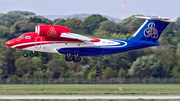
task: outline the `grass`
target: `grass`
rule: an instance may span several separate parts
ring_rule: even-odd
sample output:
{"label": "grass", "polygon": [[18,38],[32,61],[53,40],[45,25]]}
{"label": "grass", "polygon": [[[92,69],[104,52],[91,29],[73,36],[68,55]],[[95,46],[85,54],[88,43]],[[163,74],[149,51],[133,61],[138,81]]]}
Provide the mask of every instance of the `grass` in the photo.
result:
{"label": "grass", "polygon": [[49,100],[39,99],[33,100],[29,99],[31,100],[26,99],[18,100],[13,99],[11,100],[0,99],[2,101],[179,101],[179,99],[169,99],[165,100],[157,99],[149,99],[151,100],[143,99],[133,99],[135,100],[131,99],[127,99],[119,100],[121,99],[110,100],[106,99],[108,100],[100,99],[90,99],[92,100],[88,99],[90,100],[84,99],[70,100],[66,99],[68,100],[61,100],[57,99],[53,100],[47,99]]}
{"label": "grass", "polygon": [[[0,95],[180,95],[180,85],[178,84],[12,84],[14,85],[10,84],[3,85],[5,84],[0,84]],[[123,90],[124,91],[120,91],[119,88],[120,86]]]}

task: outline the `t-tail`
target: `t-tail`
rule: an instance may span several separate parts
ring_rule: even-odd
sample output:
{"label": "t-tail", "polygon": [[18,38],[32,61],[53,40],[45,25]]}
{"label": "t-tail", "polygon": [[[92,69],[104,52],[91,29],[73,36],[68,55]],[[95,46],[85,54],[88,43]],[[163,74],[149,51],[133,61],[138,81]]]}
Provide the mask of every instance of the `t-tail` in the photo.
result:
{"label": "t-tail", "polygon": [[130,39],[131,40],[142,40],[146,41],[157,42],[160,36],[163,31],[168,25],[170,22],[174,22],[172,20],[168,18],[152,17],[142,17],[136,16],[139,18],[143,18],[147,20],[143,23],[143,24]]}

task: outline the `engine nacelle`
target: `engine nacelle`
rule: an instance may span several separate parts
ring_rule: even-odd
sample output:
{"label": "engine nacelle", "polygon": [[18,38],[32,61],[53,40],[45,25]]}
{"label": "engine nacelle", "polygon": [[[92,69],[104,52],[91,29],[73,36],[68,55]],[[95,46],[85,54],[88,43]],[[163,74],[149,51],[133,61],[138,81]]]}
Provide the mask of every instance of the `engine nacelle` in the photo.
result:
{"label": "engine nacelle", "polygon": [[35,32],[38,33],[39,36],[51,37],[55,37],[59,38],[62,32],[63,33],[70,33],[70,29],[66,27],[62,26],[54,25],[39,25],[35,27]]}

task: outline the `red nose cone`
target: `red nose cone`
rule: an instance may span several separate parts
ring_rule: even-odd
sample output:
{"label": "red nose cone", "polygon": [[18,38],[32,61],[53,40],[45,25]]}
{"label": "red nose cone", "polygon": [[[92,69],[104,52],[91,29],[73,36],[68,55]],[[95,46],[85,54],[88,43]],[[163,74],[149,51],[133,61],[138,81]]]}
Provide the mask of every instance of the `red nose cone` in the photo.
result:
{"label": "red nose cone", "polygon": [[8,41],[4,44],[10,47],[14,45],[15,45],[15,40],[12,40]]}

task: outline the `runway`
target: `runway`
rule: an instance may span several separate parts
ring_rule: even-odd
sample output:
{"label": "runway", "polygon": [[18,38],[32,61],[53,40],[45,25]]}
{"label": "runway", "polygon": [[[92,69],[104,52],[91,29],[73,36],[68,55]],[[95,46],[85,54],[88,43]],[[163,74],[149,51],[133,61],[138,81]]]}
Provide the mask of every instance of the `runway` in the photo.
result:
{"label": "runway", "polygon": [[0,95],[0,99],[180,99],[180,95]]}

